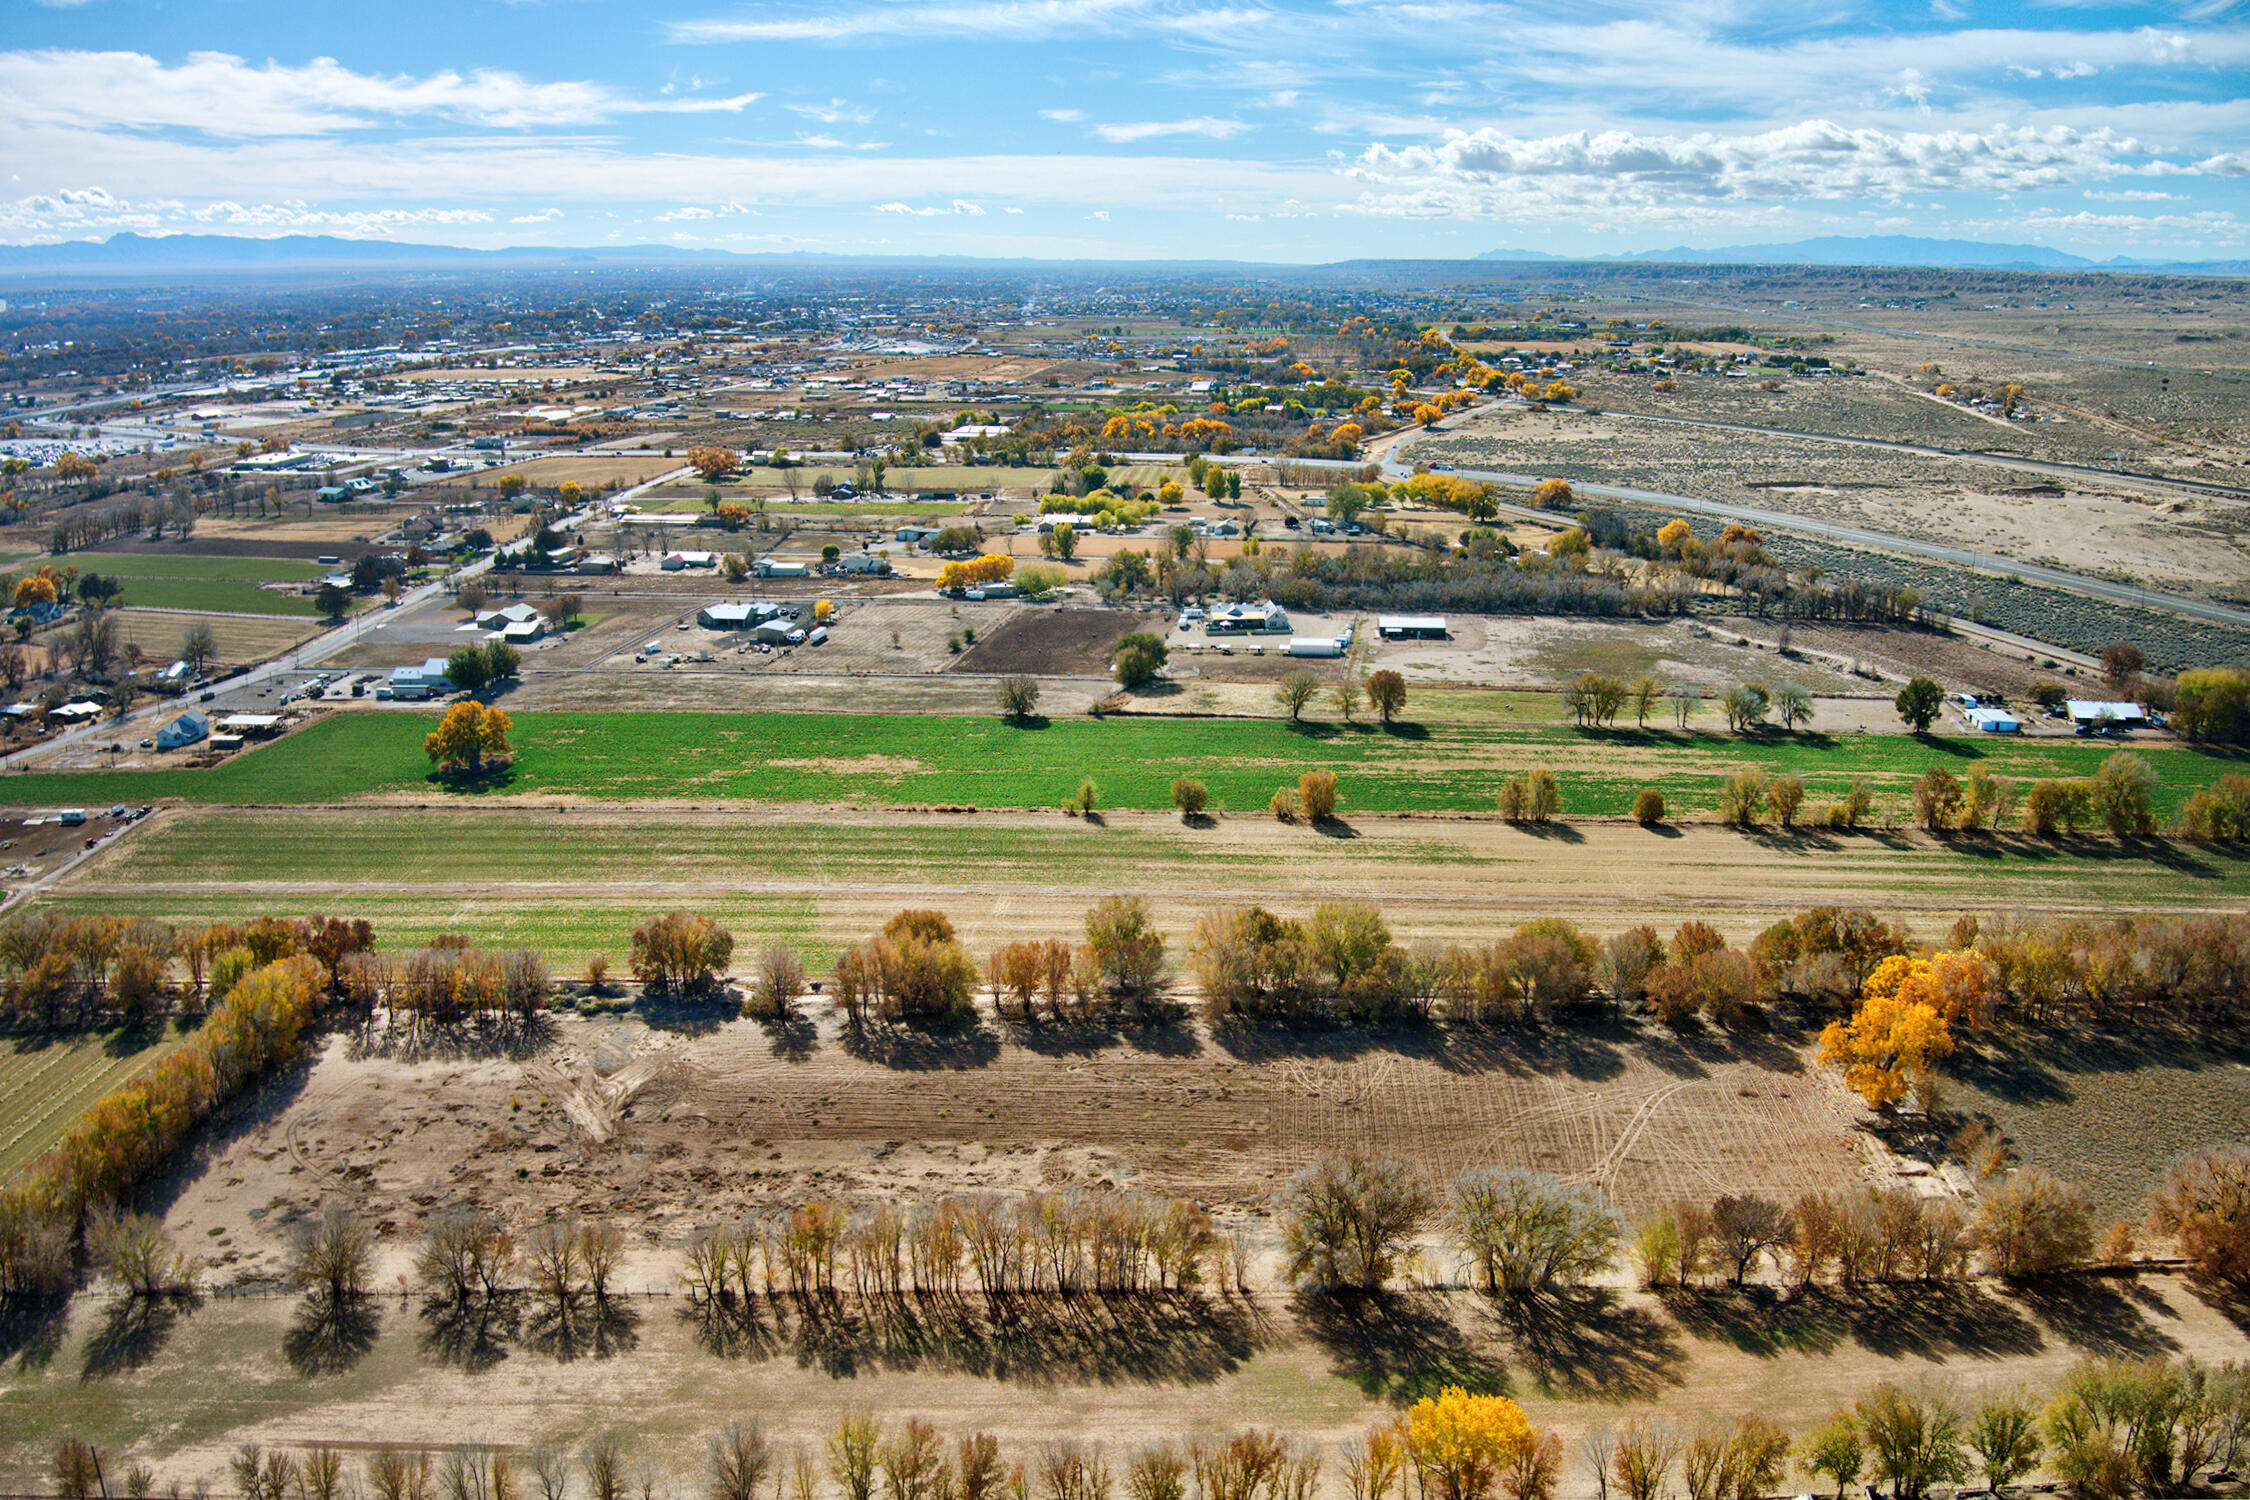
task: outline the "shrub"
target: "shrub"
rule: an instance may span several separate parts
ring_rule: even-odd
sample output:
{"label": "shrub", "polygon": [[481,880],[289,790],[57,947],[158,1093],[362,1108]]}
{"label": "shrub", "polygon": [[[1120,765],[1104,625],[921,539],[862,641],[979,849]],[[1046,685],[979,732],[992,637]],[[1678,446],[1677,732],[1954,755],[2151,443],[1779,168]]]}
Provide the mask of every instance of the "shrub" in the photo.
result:
{"label": "shrub", "polygon": [[1208,805],[1208,794],[1205,785],[1199,781],[1184,777],[1175,780],[1171,789],[1172,804],[1186,818],[1193,818],[1202,814]]}
{"label": "shrub", "polygon": [[1269,810],[1276,819],[1284,823],[1295,823],[1301,815],[1297,790],[1285,787],[1276,791],[1269,800]]}
{"label": "shrub", "polygon": [[1300,777],[1297,792],[1297,801],[1307,822],[1320,823],[1332,820],[1336,813],[1338,804],[1337,781],[1334,773],[1323,769],[1307,771]]}
{"label": "shrub", "polygon": [[1644,827],[1652,827],[1664,823],[1666,815],[1665,797],[1657,787],[1642,787],[1635,796],[1632,812],[1634,819]]}
{"label": "shrub", "polygon": [[1165,944],[1161,935],[1154,930],[1146,901],[1139,897],[1111,896],[1091,907],[1085,918],[1086,952],[1102,982],[1114,993],[1130,998],[1143,998],[1155,992],[1163,982]]}
{"label": "shrub", "polygon": [[1097,786],[1089,777],[1082,780],[1073,797],[1072,805],[1081,816],[1091,815],[1097,808]]}
{"label": "shrub", "polygon": [[1535,767],[1526,773],[1524,780],[1525,797],[1523,814],[1526,821],[1542,824],[1549,822],[1559,812],[1561,795],[1558,779],[1545,767]]}
{"label": "shrub", "polygon": [[1003,718],[1020,720],[1031,718],[1036,711],[1040,691],[1038,682],[1032,677],[1018,674],[1002,678],[998,688],[999,704]]}
{"label": "shrub", "polygon": [[1778,823],[1785,829],[1794,829],[1796,816],[1804,798],[1804,787],[1801,779],[1791,773],[1773,779],[1768,788],[1768,801]]}

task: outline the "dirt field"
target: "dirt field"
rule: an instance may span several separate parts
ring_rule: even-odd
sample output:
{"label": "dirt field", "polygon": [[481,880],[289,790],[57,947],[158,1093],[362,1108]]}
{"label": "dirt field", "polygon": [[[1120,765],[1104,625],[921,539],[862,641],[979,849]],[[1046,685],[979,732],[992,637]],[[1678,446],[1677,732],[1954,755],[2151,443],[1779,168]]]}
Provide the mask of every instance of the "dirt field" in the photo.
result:
{"label": "dirt field", "polygon": [[[1144,1189],[1250,1213],[1318,1151],[1358,1144],[1404,1153],[1440,1178],[1482,1163],[1536,1167],[1599,1186],[1631,1214],[1686,1196],[1753,1189],[1776,1195],[1861,1181],[1868,1169],[1848,1096],[1802,1062],[1794,1039],[1684,1042],[1566,1033],[1525,1039],[1213,1037],[1187,1025],[1120,1034],[1002,1026],[955,1039],[882,1032],[856,1041],[817,1007],[806,1025],[782,1032],[709,1013],[555,1020],[553,1042],[526,1060],[402,1062],[333,1041],[280,1118],[227,1146],[182,1191],[167,1217],[183,1240],[239,1251],[227,1275],[269,1277],[280,1266],[285,1226],[340,1193],[410,1241],[433,1206],[472,1200],[533,1221],[555,1209],[606,1213],[643,1243],[677,1250],[697,1225],[725,1223],[824,1193],[858,1204],[983,1189],[1016,1191],[1059,1182]],[[1279,1245],[1255,1230],[1268,1257]]]}
{"label": "dirt field", "polygon": [[118,626],[120,645],[137,645],[150,657],[168,662],[177,655],[187,632],[198,624],[210,625],[217,642],[217,660],[232,664],[250,664],[275,656],[321,632],[322,623],[312,617],[195,612],[124,606],[110,611]]}
{"label": "dirt field", "polygon": [[[2017,1291],[1992,1283],[1818,1294],[1788,1301],[1715,1289],[1655,1296],[1611,1284],[1564,1302],[1512,1308],[1463,1291],[1447,1258],[1427,1257],[1410,1290],[1376,1304],[1293,1300],[1274,1276],[1275,1225],[1263,1201],[1317,1146],[1355,1142],[1400,1149],[1439,1173],[1485,1161],[1538,1166],[1608,1188],[1633,1210],[1685,1193],[1899,1181],[1897,1163],[1857,1126],[1859,1107],[1801,1061],[1793,1038],[1678,1044],[1596,1032],[1458,1042],[993,1032],[940,1047],[850,1044],[832,1017],[793,1031],[679,1013],[558,1020],[531,1055],[408,1059],[331,1038],[313,1065],[237,1116],[164,1194],[168,1227],[207,1261],[207,1284],[249,1283],[242,1293],[139,1306],[92,1295],[0,1331],[0,1482],[33,1488],[62,1432],[92,1437],[113,1461],[152,1461],[161,1483],[218,1482],[235,1445],[337,1443],[351,1461],[377,1445],[572,1443],[617,1424],[671,1486],[695,1484],[702,1438],[730,1417],[755,1415],[781,1443],[817,1448],[840,1408],[926,1416],[947,1433],[989,1430],[1017,1454],[1062,1431],[1097,1436],[1110,1450],[1256,1423],[1327,1446],[1448,1381],[1507,1392],[1566,1441],[1565,1496],[1592,1492],[1575,1456],[1581,1433],[1653,1408],[1680,1425],[1757,1408],[1797,1430],[1883,1379],[1925,1374],[2044,1388],[2086,1354],[2242,1358],[2248,1312],[2165,1273]],[[984,1306],[978,1299],[701,1315],[678,1294],[679,1247],[693,1229],[807,1201],[913,1204],[943,1192],[1071,1187],[1197,1194],[1253,1240],[1252,1292]],[[405,1294],[409,1249],[427,1215],[458,1203],[489,1204],[525,1225],[562,1206],[597,1212],[630,1229],[620,1299],[561,1324],[523,1293],[465,1315]],[[379,1219],[380,1294],[340,1323],[260,1285],[294,1221],[336,1201]]]}
{"label": "dirt field", "polygon": [[2150,491],[2129,481],[2058,480],[1940,459],[1829,444],[1783,432],[1760,436],[1645,423],[1618,416],[1546,413],[1502,406],[1416,447],[1416,454],[1434,461],[1636,486],[1772,508],[2083,572],[2143,579],[2156,586],[2232,596],[2250,576],[2250,503]]}
{"label": "dirt field", "polygon": [[1084,608],[1062,609],[1023,609],[994,629],[980,630],[978,641],[955,659],[954,671],[991,674],[1074,675],[1098,676],[1108,672],[1116,642],[1132,630],[1163,626],[1161,616],[1154,620],[1141,612]]}

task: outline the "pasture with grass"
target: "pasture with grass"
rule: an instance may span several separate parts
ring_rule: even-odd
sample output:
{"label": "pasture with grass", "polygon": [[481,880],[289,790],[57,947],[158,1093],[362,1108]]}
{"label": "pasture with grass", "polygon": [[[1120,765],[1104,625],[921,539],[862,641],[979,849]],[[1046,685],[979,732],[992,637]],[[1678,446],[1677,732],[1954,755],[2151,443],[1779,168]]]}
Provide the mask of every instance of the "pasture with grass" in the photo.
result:
{"label": "pasture with grass", "polygon": [[[513,764],[475,779],[432,773],[422,745],[436,715],[344,712],[214,769],[32,774],[11,778],[12,800],[26,806],[78,801],[320,804],[370,796],[571,796],[598,799],[1056,807],[1092,778],[1100,807],[1164,809],[1180,776],[1205,782],[1215,811],[1249,813],[1306,770],[1332,770],[1342,783],[1343,813],[1490,812],[1507,777],[1542,764],[1560,777],[1565,816],[1624,816],[1640,786],[1658,786],[1674,816],[1714,812],[1722,778],[1744,765],[1804,779],[1810,810],[1843,796],[1860,777],[1896,807],[1916,777],[1937,766],[1961,775],[1976,767],[2017,780],[2091,776],[2117,745],[2081,740],[1691,733],[1500,724],[1478,717],[1388,727],[1172,717],[1005,721],[993,717],[869,714],[527,712],[515,717]],[[2238,761],[2186,747],[2137,746],[2158,776],[2153,802],[2161,822],[2191,794],[2237,767]]]}

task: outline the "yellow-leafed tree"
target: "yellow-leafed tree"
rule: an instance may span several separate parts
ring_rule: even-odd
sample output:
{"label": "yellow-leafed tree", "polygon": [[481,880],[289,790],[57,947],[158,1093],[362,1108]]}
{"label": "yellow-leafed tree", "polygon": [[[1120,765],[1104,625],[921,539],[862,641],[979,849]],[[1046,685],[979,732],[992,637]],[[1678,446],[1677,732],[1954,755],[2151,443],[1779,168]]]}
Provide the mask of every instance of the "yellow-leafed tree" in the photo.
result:
{"label": "yellow-leafed tree", "polygon": [[1412,1407],[1407,1418],[1407,1450],[1421,1477],[1424,1493],[1434,1500],[1489,1500],[1504,1472],[1534,1443],[1530,1425],[1519,1405],[1505,1397],[1472,1395],[1459,1386],[1449,1386],[1434,1398],[1423,1398]]}
{"label": "yellow-leafed tree", "polygon": [[1850,1022],[1832,1022],[1822,1031],[1820,1062],[1843,1069],[1848,1084],[1874,1109],[1887,1109],[1905,1095],[1914,1078],[1926,1071],[1931,1062],[1951,1052],[1952,1040],[1947,1020],[1934,1004],[1905,993],[1906,984],[1898,984],[1892,993],[1878,993],[1875,982],[1884,972],[1879,968]]}
{"label": "yellow-leafed tree", "polygon": [[505,711],[466,700],[449,707],[437,730],[426,736],[425,749],[430,760],[442,769],[459,766],[475,772],[481,769],[486,758],[502,759],[511,754],[507,736],[513,724]]}
{"label": "yellow-leafed tree", "polygon": [[949,562],[942,566],[936,585],[941,590],[957,587],[968,587],[1005,580],[1012,576],[1015,566],[1014,558],[1005,554],[987,554],[974,559]]}
{"label": "yellow-leafed tree", "polygon": [[1863,999],[1896,999],[1906,1004],[1922,1003],[1931,1006],[1949,1026],[1975,1027],[1981,1024],[1986,1009],[1993,1001],[1998,985],[1998,973],[1990,958],[1972,949],[1939,952],[1926,960],[1896,954],[1884,960],[1869,977],[1863,989]]}

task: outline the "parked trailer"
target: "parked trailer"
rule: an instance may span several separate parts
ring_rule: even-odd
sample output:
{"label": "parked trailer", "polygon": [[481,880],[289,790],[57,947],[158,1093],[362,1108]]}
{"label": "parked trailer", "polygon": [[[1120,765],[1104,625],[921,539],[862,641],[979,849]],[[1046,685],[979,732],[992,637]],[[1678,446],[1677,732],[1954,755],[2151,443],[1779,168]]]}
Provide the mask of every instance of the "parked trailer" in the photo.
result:
{"label": "parked trailer", "polygon": [[1287,648],[1287,654],[1293,657],[1324,658],[1335,658],[1345,655],[1345,642],[1335,638],[1315,638],[1293,637]]}

